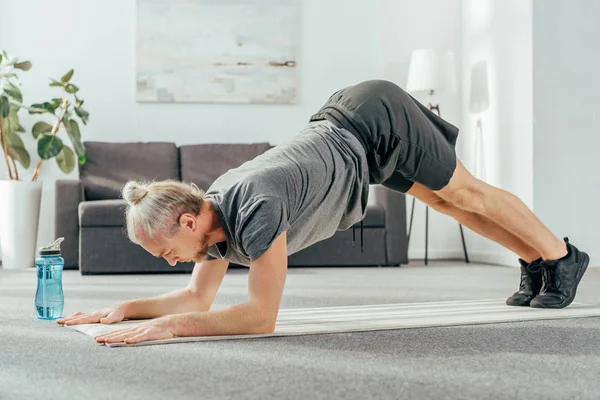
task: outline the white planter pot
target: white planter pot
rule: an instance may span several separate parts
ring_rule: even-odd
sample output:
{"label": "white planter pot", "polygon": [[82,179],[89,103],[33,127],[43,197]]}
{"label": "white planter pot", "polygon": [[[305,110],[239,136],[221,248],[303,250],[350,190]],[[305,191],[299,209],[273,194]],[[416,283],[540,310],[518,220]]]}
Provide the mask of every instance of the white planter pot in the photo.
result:
{"label": "white planter pot", "polygon": [[36,251],[42,190],[42,183],[0,180],[0,248],[2,255],[2,269],[22,269],[34,267],[36,255]]}

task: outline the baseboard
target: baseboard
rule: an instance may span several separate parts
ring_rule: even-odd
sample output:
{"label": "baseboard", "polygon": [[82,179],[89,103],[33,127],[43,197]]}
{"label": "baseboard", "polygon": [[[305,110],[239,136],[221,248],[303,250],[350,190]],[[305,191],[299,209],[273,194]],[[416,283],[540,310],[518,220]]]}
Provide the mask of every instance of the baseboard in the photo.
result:
{"label": "baseboard", "polygon": [[[507,251],[506,253],[468,251],[469,262],[495,265],[519,267],[518,258],[517,256]],[[458,250],[428,249],[428,260],[449,260],[464,261],[465,259],[463,250]],[[419,249],[418,248],[409,250],[409,261],[420,261],[425,259],[425,248]]]}

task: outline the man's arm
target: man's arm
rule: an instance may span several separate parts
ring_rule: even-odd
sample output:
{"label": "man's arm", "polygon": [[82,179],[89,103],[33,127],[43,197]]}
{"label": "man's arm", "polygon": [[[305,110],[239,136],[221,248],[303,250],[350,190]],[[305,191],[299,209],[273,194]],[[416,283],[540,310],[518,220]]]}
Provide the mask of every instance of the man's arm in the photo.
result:
{"label": "man's arm", "polygon": [[287,273],[287,250],[286,235],[284,231],[272,244],[267,251],[251,264],[249,275],[249,302],[224,309],[213,311],[190,312],[178,314],[168,315],[145,322],[137,326],[116,331],[93,338],[100,343],[114,343],[118,342],[135,343],[151,340],[167,339],[177,336],[204,336],[273,333]]}
{"label": "man's arm", "polygon": [[251,264],[249,274],[249,301],[245,303],[219,310],[206,312],[193,312],[169,316],[171,329],[175,336],[197,336],[222,335],[273,333],[287,274],[287,248],[286,233],[282,232],[266,252]]}
{"label": "man's arm", "polygon": [[195,265],[188,286],[156,297],[132,300],[124,303],[125,318],[133,319],[150,318],[154,318],[170,314],[184,313],[198,311],[208,311],[212,303],[229,265],[229,262],[222,260],[217,259],[213,260],[207,260]]}

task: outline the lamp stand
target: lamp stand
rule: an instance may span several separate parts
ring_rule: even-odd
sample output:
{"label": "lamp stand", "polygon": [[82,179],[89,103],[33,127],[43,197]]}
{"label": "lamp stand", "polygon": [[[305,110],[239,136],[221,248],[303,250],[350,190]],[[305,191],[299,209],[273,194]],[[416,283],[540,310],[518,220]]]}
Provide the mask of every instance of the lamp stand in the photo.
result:
{"label": "lamp stand", "polygon": [[[429,205],[426,205],[425,236],[425,265],[429,264],[428,263],[428,223]],[[465,263],[469,263],[469,260],[466,246],[462,224],[459,223],[459,226],[465,259]],[[413,197],[408,235],[407,236],[407,249],[409,244],[411,234],[415,203],[415,197]],[[439,104],[435,105],[435,106],[430,103],[426,105],[430,111],[436,110],[438,115],[441,119]],[[433,93],[433,89],[430,93],[432,95]]]}
{"label": "lamp stand", "polygon": [[484,181],[486,180],[486,173],[484,152],[483,137],[482,119],[480,115],[477,121],[476,125],[475,146],[475,169],[474,173],[477,178]]}

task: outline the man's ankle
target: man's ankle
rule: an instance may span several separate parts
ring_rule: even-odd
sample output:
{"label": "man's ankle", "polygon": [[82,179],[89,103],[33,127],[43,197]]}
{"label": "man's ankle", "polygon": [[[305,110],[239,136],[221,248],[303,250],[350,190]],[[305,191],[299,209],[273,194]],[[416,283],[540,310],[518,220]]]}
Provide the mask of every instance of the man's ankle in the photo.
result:
{"label": "man's ankle", "polygon": [[553,251],[543,255],[542,257],[544,261],[557,260],[561,259],[567,256],[568,254],[568,249],[567,245],[564,241],[560,241],[560,244]]}
{"label": "man's ankle", "polygon": [[536,252],[537,253],[532,253],[521,256],[520,259],[527,263],[527,264],[531,264],[535,262],[538,262],[543,260],[540,254]]}

